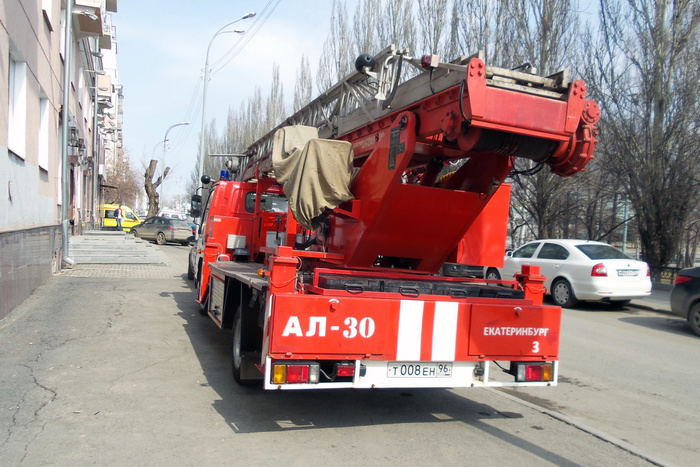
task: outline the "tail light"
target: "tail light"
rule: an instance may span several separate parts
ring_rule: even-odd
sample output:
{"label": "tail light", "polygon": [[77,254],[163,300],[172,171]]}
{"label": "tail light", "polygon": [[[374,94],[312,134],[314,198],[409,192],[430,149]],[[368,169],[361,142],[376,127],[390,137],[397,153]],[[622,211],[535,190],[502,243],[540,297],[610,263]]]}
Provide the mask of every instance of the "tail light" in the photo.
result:
{"label": "tail light", "polygon": [[513,372],[516,382],[540,382],[553,381],[554,375],[554,371],[553,364],[548,362],[546,363],[534,363],[524,362],[522,363],[515,363],[515,368]]}
{"label": "tail light", "polygon": [[603,263],[599,263],[595,265],[594,265],[591,271],[591,276],[594,277],[607,277],[607,269]]}
{"label": "tail light", "polygon": [[691,280],[691,277],[685,276],[679,276],[681,275],[677,276],[676,277],[674,281],[674,285],[677,285]]}
{"label": "tail light", "polygon": [[176,227],[170,226],[168,226],[168,230],[177,230]]}
{"label": "tail light", "polygon": [[335,375],[339,377],[353,377],[355,374],[355,365],[352,363],[338,363],[335,367]]}
{"label": "tail light", "polygon": [[302,384],[306,383],[315,384],[319,383],[320,373],[320,366],[316,363],[302,363],[304,362],[286,363],[278,362],[273,365],[272,376],[273,384]]}
{"label": "tail light", "polygon": [[647,277],[651,277],[651,273],[650,268],[651,267],[647,266]]}

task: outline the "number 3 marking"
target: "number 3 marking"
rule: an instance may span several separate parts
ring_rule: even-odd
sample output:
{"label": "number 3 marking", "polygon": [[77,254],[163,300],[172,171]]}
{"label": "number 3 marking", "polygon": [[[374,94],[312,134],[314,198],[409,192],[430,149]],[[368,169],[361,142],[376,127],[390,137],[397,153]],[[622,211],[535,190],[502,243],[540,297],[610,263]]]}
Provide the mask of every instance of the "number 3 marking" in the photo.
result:
{"label": "number 3 marking", "polygon": [[540,346],[538,341],[533,341],[533,344],[532,353],[538,353],[540,350]]}

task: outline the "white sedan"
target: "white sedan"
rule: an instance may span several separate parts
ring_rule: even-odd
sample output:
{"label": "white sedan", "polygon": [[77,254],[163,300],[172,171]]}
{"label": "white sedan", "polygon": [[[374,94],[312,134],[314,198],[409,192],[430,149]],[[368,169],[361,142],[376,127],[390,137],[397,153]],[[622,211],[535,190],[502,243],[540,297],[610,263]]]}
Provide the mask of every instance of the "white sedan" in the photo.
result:
{"label": "white sedan", "polygon": [[506,256],[503,268],[487,267],[485,274],[486,279],[496,279],[511,280],[515,274],[521,271],[523,265],[539,266],[542,275],[546,277],[545,286],[556,304],[563,307],[574,307],[579,300],[605,301],[617,306],[624,306],[632,299],[650,295],[652,287],[649,268],[647,263],[635,260],[608,244],[600,242],[581,240],[547,240],[534,241],[526,244]]}

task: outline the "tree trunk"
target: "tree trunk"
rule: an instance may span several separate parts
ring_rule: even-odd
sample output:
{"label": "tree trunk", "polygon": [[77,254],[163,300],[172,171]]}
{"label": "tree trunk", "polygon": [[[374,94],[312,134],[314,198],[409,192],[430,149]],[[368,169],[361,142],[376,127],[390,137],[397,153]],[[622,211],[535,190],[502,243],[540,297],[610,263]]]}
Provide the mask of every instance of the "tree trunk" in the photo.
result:
{"label": "tree trunk", "polygon": [[170,168],[166,167],[161,177],[160,175],[154,183],[153,179],[158,161],[152,159],[147,167],[144,178],[144,187],[149,201],[149,205],[147,217],[151,217],[156,216],[159,211],[159,195],[157,191],[162,182],[169,172]]}

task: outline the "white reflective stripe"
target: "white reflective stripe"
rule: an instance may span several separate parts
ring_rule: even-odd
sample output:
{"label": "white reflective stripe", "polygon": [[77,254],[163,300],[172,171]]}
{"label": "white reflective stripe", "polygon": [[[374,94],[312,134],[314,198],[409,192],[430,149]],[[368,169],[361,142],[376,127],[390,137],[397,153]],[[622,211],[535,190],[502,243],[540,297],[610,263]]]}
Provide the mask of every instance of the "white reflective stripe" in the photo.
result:
{"label": "white reflective stripe", "polygon": [[457,332],[458,302],[437,302],[435,306],[435,314],[433,330],[432,351],[432,355],[431,359],[434,361],[452,362],[455,358],[456,340]]}
{"label": "white reflective stripe", "polygon": [[421,352],[421,339],[424,302],[412,300],[402,300],[400,306],[400,311],[396,359],[399,361],[419,361]]}

